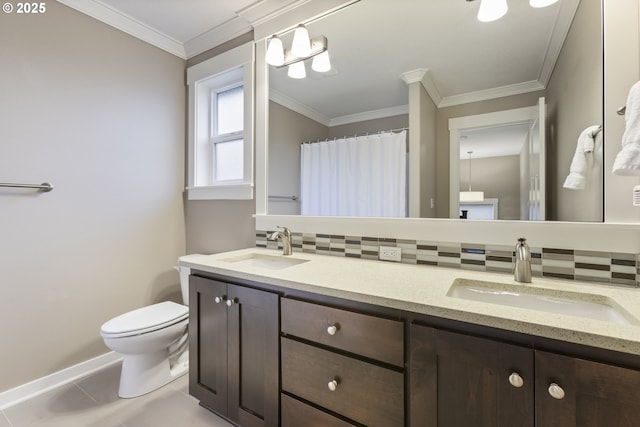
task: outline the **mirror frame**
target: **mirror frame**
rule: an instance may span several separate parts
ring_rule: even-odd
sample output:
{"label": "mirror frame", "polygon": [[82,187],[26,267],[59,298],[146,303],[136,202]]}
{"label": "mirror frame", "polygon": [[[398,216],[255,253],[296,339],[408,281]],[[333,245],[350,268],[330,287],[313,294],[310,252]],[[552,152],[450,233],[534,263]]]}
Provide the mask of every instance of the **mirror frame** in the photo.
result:
{"label": "mirror frame", "polygon": [[[322,0],[322,2],[310,2],[259,25],[254,28],[254,37],[256,53],[255,113],[255,160],[256,230],[264,231],[275,230],[278,225],[286,226],[298,233],[318,233],[355,236],[370,236],[429,241],[507,245],[515,244],[518,237],[525,236],[533,248],[568,248],[580,250],[592,250],[640,254],[640,224],[513,221],[478,221],[453,219],[413,218],[357,218],[335,217],[309,217],[289,215],[268,215],[268,121],[269,117],[268,66],[264,60],[266,49],[266,39],[273,34],[292,28],[300,22],[306,22],[355,2],[340,0]],[[613,121],[614,116],[606,109],[604,130],[616,127],[616,133],[622,133],[623,123]],[[605,108],[609,106],[609,100],[605,96]],[[635,68],[636,78],[640,70]]]}

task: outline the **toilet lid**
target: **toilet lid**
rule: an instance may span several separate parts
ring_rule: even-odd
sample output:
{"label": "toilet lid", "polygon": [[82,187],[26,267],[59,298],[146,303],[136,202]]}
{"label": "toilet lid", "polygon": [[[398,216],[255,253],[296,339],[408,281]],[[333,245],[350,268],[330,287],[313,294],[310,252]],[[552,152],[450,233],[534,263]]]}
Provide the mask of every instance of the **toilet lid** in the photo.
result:
{"label": "toilet lid", "polygon": [[187,306],[175,303],[170,301],[166,301],[131,311],[116,317],[103,324],[101,328],[101,334],[132,334],[146,332],[157,330],[178,322],[188,317],[189,310]]}

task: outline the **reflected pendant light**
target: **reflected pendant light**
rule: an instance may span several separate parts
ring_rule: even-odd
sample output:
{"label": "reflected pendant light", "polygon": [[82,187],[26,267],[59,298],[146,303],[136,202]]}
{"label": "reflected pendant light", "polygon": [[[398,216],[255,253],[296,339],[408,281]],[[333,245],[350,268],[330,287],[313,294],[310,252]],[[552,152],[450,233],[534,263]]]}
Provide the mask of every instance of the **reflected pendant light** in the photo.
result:
{"label": "reflected pendant light", "polygon": [[273,35],[269,40],[265,58],[266,62],[271,65],[276,66],[280,66],[284,65],[285,59],[284,49],[282,41],[277,35]]}
{"label": "reflected pendant light", "polygon": [[489,22],[494,21],[500,18],[506,14],[508,10],[507,0],[481,0],[481,2],[478,13],[477,20],[484,22]]}
{"label": "reflected pendant light", "polygon": [[469,158],[468,167],[469,191],[460,191],[460,202],[479,202],[484,201],[484,191],[472,191],[471,186],[471,155],[474,151],[468,151]]}
{"label": "reflected pendant light", "polygon": [[289,65],[288,67],[288,71],[287,75],[292,78],[298,79],[302,79],[306,77],[306,71],[305,66],[303,61],[299,61]]}
{"label": "reflected pendant light", "polygon": [[291,49],[291,53],[297,57],[302,58],[308,57],[311,53],[311,44],[308,31],[304,25],[300,24],[295,30]]}
{"label": "reflected pendant light", "polygon": [[529,3],[531,7],[538,8],[546,7],[551,5],[557,2],[559,0],[530,0]]}
{"label": "reflected pendant light", "polygon": [[312,65],[312,69],[317,72],[326,72],[331,69],[331,65],[328,50],[320,54],[313,57]]}

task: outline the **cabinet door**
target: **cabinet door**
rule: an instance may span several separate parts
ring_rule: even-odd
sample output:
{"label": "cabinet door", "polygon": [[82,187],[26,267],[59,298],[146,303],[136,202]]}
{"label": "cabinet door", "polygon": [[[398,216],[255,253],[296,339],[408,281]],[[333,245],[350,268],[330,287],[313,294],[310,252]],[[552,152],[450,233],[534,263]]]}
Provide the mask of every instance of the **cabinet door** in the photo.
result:
{"label": "cabinet door", "polygon": [[640,425],[640,407],[636,393],[640,387],[640,372],[638,371],[551,353],[535,351],[536,369],[536,418],[538,426],[587,427],[599,427],[603,426],[628,427]]}
{"label": "cabinet door", "polygon": [[[533,351],[527,348],[481,338],[415,325],[411,325],[410,362],[410,414],[411,426],[419,427],[500,427],[534,427],[533,404],[534,393]],[[522,380],[520,385],[517,378]]]}
{"label": "cabinet door", "polygon": [[279,426],[279,298],[277,294],[234,285],[228,285],[228,298],[232,303],[228,310],[229,330],[229,381],[228,385],[229,399],[229,418],[244,427],[252,427]]}
{"label": "cabinet door", "polygon": [[191,276],[190,280],[189,331],[189,392],[208,408],[223,415],[227,413],[227,307],[224,302],[227,287],[225,283],[207,279]]}

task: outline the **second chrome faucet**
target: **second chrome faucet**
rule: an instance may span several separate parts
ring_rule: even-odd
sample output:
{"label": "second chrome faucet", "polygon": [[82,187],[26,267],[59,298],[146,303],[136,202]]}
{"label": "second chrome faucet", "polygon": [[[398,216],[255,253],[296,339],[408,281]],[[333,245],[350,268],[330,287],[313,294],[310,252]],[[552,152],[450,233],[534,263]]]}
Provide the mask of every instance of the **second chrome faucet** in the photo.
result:
{"label": "second chrome faucet", "polygon": [[532,283],[531,252],[525,238],[519,238],[515,248],[515,257],[514,278],[517,282],[526,283]]}
{"label": "second chrome faucet", "polygon": [[286,227],[276,226],[282,231],[277,231],[272,233],[268,238],[269,240],[276,241],[279,237],[282,241],[283,249],[283,255],[292,255],[291,235],[291,231]]}

